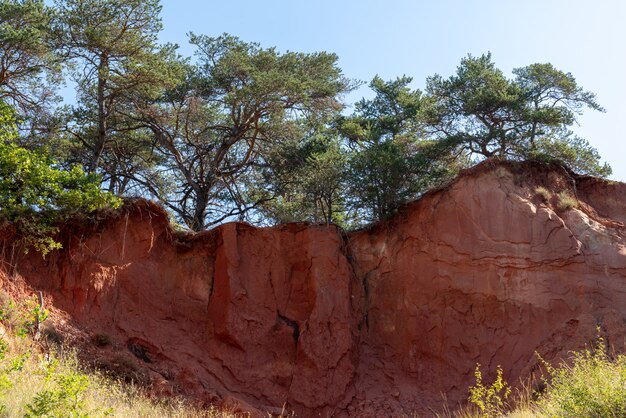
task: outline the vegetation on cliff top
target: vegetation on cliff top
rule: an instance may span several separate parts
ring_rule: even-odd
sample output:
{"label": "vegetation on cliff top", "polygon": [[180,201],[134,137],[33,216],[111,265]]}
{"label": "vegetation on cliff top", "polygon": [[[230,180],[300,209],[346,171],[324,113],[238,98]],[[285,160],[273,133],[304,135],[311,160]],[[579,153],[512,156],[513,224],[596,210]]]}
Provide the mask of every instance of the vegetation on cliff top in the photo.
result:
{"label": "vegetation on cliff top", "polygon": [[[291,221],[334,223],[350,228],[389,217],[404,203],[417,198],[430,188],[448,181],[459,170],[485,158],[557,160],[580,172],[603,176],[611,173],[594,148],[569,130],[584,109],[603,111],[593,94],[580,87],[573,76],[547,63],[516,68],[511,79],[495,66],[490,54],[463,57],[454,75],[428,77],[424,91],[411,88],[412,77],[404,76],[386,81],[377,76],[370,82],[373,97],[356,102],[352,114],[346,114],[343,96],[361,83],[348,79],[338,66],[338,57],[331,53],[281,52],[225,34],[216,38],[190,33],[189,42],[196,48],[194,57],[180,56],[176,45],[157,43],[162,26],[159,1],[57,0],[52,6],[41,0],[0,0],[0,99],[3,112],[2,154],[6,168],[1,174],[8,201],[0,202],[0,209],[10,221],[48,212],[34,207],[87,210],[116,202],[107,192],[117,196],[140,196],[157,199],[178,222],[195,231],[232,219],[265,225]],[[37,203],[28,202],[29,195],[14,203],[31,214],[16,216],[11,194],[23,184],[36,185],[28,190]],[[76,97],[63,104],[56,92],[65,80],[76,86]],[[23,166],[28,160],[41,178],[35,179]],[[41,229],[53,231],[50,222]],[[52,241],[43,248],[54,248]]]}
{"label": "vegetation on cliff top", "polygon": [[78,165],[66,168],[59,167],[45,149],[30,150],[19,146],[15,141],[17,131],[13,120],[12,109],[0,101],[0,217],[16,226],[25,251],[32,247],[45,256],[49,251],[60,248],[60,244],[51,237],[58,231],[58,223],[77,213],[88,213],[105,206],[119,206],[120,199],[100,189],[99,175],[86,175]]}

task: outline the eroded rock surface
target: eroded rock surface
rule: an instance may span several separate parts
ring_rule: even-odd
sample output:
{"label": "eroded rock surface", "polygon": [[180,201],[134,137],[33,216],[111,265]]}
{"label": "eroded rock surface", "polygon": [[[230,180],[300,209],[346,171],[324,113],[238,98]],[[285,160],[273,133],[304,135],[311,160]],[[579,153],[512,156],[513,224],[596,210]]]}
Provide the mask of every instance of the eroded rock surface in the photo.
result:
{"label": "eroded rock surface", "polygon": [[[452,407],[464,400],[477,362],[489,376],[500,364],[510,382],[529,376],[536,368],[535,350],[548,360],[560,358],[590,342],[600,332],[616,350],[623,350],[626,333],[626,185],[572,175],[561,169],[534,164],[485,163],[463,174],[452,184],[404,207],[393,219],[347,235],[336,227],[294,224],[262,229],[234,222],[194,236],[171,232],[165,214],[152,204],[140,201],[93,227],[68,227],[64,250],[43,260],[33,257],[20,260],[19,273],[32,287],[43,290],[56,307],[65,311],[90,334],[110,336],[111,346],[92,349],[94,361],[109,365],[131,361],[162,394],[181,394],[207,402],[219,402],[263,417],[260,411],[294,410],[299,416],[380,416],[427,415],[443,407],[443,393]],[[579,208],[559,210],[557,193],[565,190],[579,199]],[[541,185],[555,194],[546,202],[534,191]]]}

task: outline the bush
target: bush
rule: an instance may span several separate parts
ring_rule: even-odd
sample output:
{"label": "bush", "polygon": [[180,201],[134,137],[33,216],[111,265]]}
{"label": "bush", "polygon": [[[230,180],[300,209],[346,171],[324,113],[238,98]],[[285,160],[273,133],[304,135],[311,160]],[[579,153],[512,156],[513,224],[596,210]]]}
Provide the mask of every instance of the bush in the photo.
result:
{"label": "bush", "polygon": [[626,355],[620,354],[613,359],[609,356],[603,339],[599,338],[594,348],[574,353],[572,365],[555,368],[543,360],[548,375],[546,381],[546,393],[537,402],[538,413],[547,416],[570,417],[626,417]]}
{"label": "bush", "polygon": [[80,167],[76,166],[70,169],[62,169],[50,157],[45,150],[29,150],[16,145],[15,140],[17,135],[13,110],[0,100],[0,217],[14,223],[17,228],[26,252],[32,247],[44,256],[50,251],[61,248],[61,244],[54,240],[53,235],[58,231],[57,224],[78,212],[87,213],[106,206],[118,207],[121,203],[120,199],[101,190],[99,176],[84,173]]}
{"label": "bush", "polygon": [[[89,379],[87,375],[71,370],[72,371],[57,375],[55,379],[55,386],[50,389],[43,390],[35,394],[33,401],[25,406],[26,411],[25,418],[44,417],[88,417],[89,415],[85,407],[84,396],[89,384]],[[110,415],[106,411],[103,416]]]}
{"label": "bush", "polygon": [[[505,416],[511,418],[559,417],[568,418],[583,418],[587,417],[608,418],[626,417],[626,354],[609,355],[604,339],[599,337],[592,348],[572,353],[572,357],[570,363],[555,368],[537,354],[545,372],[534,386],[536,390],[531,390],[529,385],[517,390],[516,399],[508,399],[511,391],[507,383],[502,376],[502,369],[498,366],[495,380],[489,385],[484,384],[479,364],[475,370],[476,384],[470,387],[469,406],[452,414],[446,407],[446,413],[438,416],[462,418],[492,418]],[[517,405],[515,409],[511,409],[508,400]]]}
{"label": "bush", "polygon": [[12,300],[6,293],[0,293],[0,321],[17,336],[22,338],[28,335],[35,335],[37,326],[46,320],[48,315],[48,311],[41,308],[35,295],[29,299],[25,299],[17,303]]}

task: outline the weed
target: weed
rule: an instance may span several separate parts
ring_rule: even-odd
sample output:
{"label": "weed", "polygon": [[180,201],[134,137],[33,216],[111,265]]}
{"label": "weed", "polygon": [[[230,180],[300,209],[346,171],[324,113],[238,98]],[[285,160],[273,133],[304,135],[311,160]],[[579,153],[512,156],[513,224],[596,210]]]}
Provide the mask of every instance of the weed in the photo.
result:
{"label": "weed", "polygon": [[498,364],[496,372],[496,378],[492,384],[487,386],[484,385],[480,368],[480,364],[477,364],[474,375],[476,379],[476,384],[469,389],[470,394],[469,398],[469,402],[474,405],[479,409],[481,417],[488,418],[501,416],[505,411],[505,402],[511,392],[509,385],[503,378],[503,373],[502,369]]}

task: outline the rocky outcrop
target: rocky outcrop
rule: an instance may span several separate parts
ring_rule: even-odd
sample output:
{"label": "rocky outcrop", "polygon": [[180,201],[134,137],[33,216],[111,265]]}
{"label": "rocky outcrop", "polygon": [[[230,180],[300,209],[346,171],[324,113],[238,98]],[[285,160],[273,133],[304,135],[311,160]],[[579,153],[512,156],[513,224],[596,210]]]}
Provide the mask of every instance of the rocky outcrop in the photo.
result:
{"label": "rocky outcrop", "polygon": [[[443,407],[443,393],[451,407],[464,400],[478,362],[489,375],[500,365],[511,383],[530,375],[536,366],[535,350],[548,360],[561,358],[590,342],[600,331],[617,350],[623,350],[626,333],[626,185],[573,175],[559,168],[530,163],[519,164],[486,162],[462,174],[451,184],[403,208],[393,219],[348,235],[334,226],[291,224],[273,228],[257,228],[239,223],[227,224],[197,235],[173,233],[161,208],[140,200],[96,224],[78,223],[64,230],[64,250],[43,260],[32,256],[21,260],[17,270],[27,283],[43,292],[80,327],[93,335],[106,336],[111,345],[88,347],[90,359],[109,368],[132,364],[161,393],[182,395],[254,412],[292,410],[300,416],[379,416],[426,415]],[[578,208],[560,209],[557,193],[563,190],[579,198]],[[554,193],[547,201],[534,191],[539,185]]]}

